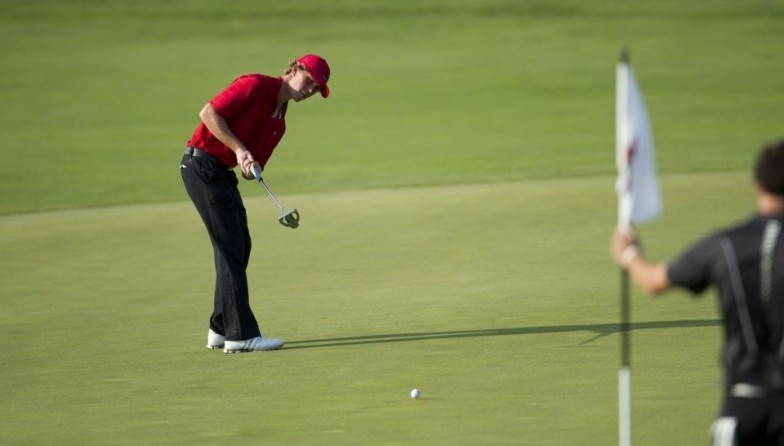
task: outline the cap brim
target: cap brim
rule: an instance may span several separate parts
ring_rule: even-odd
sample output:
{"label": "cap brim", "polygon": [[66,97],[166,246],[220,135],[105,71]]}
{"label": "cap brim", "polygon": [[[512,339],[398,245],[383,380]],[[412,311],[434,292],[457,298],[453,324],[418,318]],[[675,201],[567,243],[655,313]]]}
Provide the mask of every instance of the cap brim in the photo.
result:
{"label": "cap brim", "polygon": [[321,96],[324,98],[326,98],[328,97],[330,93],[330,89],[329,88],[327,85],[322,85],[320,89]]}

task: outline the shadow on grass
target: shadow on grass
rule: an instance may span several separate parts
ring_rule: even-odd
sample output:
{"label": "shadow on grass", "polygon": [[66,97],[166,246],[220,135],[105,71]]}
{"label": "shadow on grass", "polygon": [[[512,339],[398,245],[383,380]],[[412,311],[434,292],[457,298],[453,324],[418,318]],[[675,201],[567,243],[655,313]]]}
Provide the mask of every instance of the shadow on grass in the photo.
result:
{"label": "shadow on grass", "polygon": [[[507,328],[454,331],[387,334],[350,337],[332,338],[292,341],[286,343],[286,350],[297,349],[330,347],[417,341],[479,337],[521,335],[563,333],[584,331],[597,334],[581,344],[585,345],[598,339],[621,331],[621,325],[616,323],[611,324],[592,324]],[[639,330],[685,328],[715,327],[721,325],[721,321],[717,319],[707,319],[703,320],[686,320],[641,322],[631,323],[630,327],[632,331]]]}

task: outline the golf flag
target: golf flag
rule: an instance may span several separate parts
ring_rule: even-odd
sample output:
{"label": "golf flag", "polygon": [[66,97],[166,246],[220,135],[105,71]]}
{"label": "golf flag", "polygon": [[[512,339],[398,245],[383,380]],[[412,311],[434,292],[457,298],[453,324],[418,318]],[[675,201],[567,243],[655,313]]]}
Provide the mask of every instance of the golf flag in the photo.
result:
{"label": "golf flag", "polygon": [[655,165],[654,146],[647,109],[643,97],[628,61],[628,53],[624,52],[617,67],[616,98],[616,161],[618,172],[616,187],[619,199],[618,226],[622,230],[635,223],[643,223],[654,219],[661,214],[661,200]]}

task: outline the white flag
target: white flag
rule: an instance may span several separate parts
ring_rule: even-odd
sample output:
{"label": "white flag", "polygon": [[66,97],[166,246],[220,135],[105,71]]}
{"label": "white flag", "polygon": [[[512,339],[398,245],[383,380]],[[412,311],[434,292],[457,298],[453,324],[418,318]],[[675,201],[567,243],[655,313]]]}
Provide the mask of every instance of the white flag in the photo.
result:
{"label": "white flag", "polygon": [[617,67],[616,90],[616,162],[618,170],[616,189],[619,199],[618,227],[622,229],[627,228],[632,224],[643,223],[654,219],[661,214],[661,197],[656,172],[654,146],[648,114],[645,103],[631,68],[627,61],[621,60]]}

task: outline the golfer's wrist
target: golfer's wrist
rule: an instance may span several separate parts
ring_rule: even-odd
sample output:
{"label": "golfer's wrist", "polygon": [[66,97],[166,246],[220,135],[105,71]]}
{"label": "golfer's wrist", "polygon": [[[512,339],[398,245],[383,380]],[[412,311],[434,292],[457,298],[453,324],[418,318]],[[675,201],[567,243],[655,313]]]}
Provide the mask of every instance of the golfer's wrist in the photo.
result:
{"label": "golfer's wrist", "polygon": [[619,260],[620,266],[627,270],[631,264],[641,253],[639,245],[635,244],[630,244],[623,250],[620,256]]}

